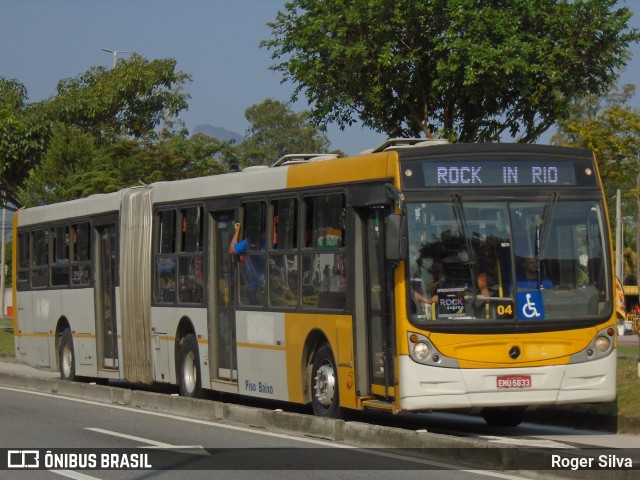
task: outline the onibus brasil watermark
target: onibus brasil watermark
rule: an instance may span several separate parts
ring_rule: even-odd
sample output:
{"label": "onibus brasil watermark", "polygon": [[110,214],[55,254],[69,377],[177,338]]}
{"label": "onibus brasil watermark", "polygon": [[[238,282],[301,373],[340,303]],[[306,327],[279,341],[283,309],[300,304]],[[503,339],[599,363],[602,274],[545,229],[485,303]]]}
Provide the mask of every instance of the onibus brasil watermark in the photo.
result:
{"label": "onibus brasil watermark", "polygon": [[42,449],[9,449],[7,453],[7,469],[83,469],[128,470],[153,469],[150,459],[150,454],[138,451],[84,452],[60,452]]}

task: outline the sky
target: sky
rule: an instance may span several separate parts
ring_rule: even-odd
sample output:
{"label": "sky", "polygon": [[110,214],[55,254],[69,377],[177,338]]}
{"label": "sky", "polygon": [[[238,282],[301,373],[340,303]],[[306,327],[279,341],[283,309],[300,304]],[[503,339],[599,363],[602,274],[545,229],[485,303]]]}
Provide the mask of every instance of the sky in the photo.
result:
{"label": "sky", "polygon": [[[269,38],[271,33],[267,23],[274,20],[278,11],[283,9],[285,0],[0,0],[0,77],[19,80],[27,89],[30,101],[39,101],[55,95],[56,84],[60,79],[76,77],[93,66],[112,67],[114,55],[101,49],[119,50],[138,53],[147,59],[174,58],[177,62],[177,70],[190,74],[193,80],[185,89],[191,96],[188,110],[181,113],[180,117],[189,131],[202,124],[209,124],[245,135],[248,125],[243,113],[246,109],[269,98],[287,102],[293,90],[292,83],[281,84],[282,74],[268,69],[274,63],[269,50],[259,47],[260,42]],[[332,149],[339,149],[348,154],[354,154],[382,143],[386,137],[357,124],[342,131],[335,126],[329,126],[327,133]],[[640,75],[640,46],[634,45],[632,51],[634,55],[621,77],[621,83],[637,83]],[[632,18],[631,25],[640,28],[640,0],[627,0],[626,5],[639,13]],[[301,111],[309,108],[303,98],[291,107],[296,111]],[[633,106],[640,106],[640,98],[636,98]],[[129,53],[120,53],[118,58],[126,58]]]}

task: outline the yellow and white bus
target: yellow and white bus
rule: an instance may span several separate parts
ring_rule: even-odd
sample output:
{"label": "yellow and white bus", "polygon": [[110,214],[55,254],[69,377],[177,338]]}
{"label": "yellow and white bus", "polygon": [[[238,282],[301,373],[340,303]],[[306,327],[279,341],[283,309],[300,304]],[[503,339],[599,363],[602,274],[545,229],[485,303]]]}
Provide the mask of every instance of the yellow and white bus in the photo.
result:
{"label": "yellow and white bus", "polygon": [[[449,409],[481,411],[490,424],[518,424],[526,409],[541,405],[612,401],[616,391],[616,329],[614,276],[606,206],[594,156],[586,150],[519,144],[442,144],[438,142],[399,141],[354,157],[293,156],[266,167],[216,176],[160,183],[62,203],[20,210],[14,215],[14,327],[17,358],[34,367],[60,372],[62,378],[122,379],[141,384],[165,383],[178,385],[182,396],[199,396],[203,389],[312,405],[316,415],[339,416],[341,409],[376,409],[395,413]],[[241,255],[228,253],[236,221],[249,247]]]}

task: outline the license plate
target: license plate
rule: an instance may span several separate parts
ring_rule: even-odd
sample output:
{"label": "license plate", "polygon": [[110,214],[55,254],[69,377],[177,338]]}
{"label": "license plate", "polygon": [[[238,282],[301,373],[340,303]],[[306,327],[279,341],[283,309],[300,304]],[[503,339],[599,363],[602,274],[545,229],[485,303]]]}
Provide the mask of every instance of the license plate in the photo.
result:
{"label": "license plate", "polygon": [[501,389],[522,388],[531,388],[531,375],[512,375],[510,376],[497,376],[497,388]]}

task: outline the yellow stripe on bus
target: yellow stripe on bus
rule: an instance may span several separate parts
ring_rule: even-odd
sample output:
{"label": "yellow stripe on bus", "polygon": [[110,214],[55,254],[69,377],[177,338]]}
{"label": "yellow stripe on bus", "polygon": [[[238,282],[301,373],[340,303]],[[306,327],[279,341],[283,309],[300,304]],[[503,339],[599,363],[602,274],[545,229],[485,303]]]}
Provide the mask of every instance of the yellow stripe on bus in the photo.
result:
{"label": "yellow stripe on bus", "polygon": [[287,350],[286,346],[280,345],[258,344],[238,342],[236,342],[237,347],[252,348],[266,350],[285,351]]}
{"label": "yellow stripe on bus", "polygon": [[[392,158],[397,159],[397,152],[376,155],[360,156],[349,158],[341,158],[333,160],[326,160],[290,166],[288,171],[287,188],[298,188],[316,185],[340,184],[352,181],[359,182],[363,181],[390,178],[394,176],[397,162],[392,162]],[[335,163],[335,168],[331,163]]]}

